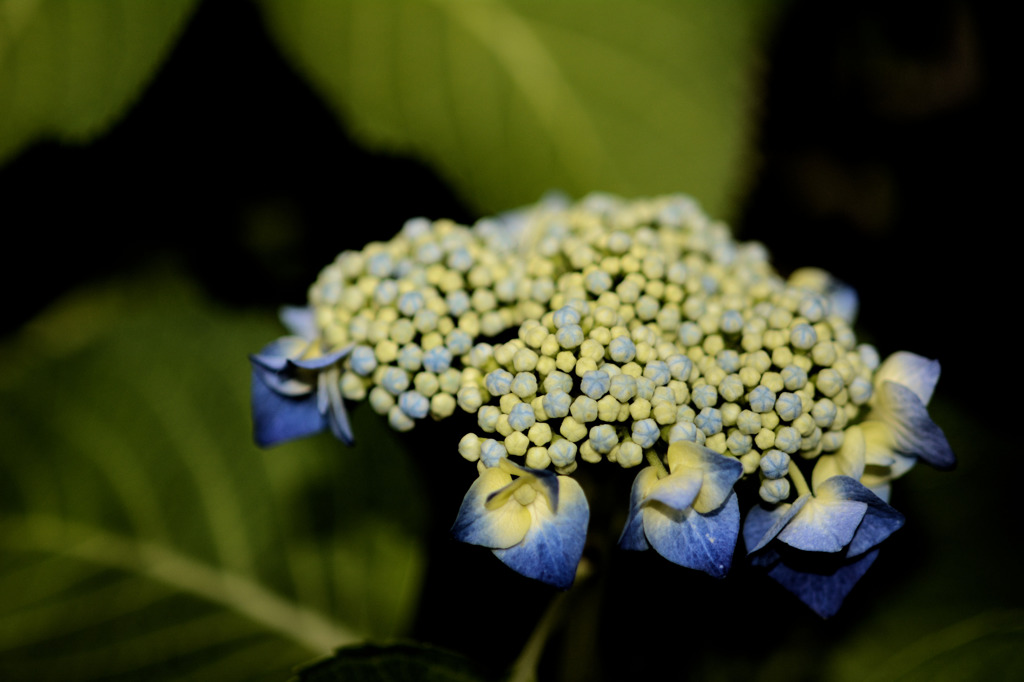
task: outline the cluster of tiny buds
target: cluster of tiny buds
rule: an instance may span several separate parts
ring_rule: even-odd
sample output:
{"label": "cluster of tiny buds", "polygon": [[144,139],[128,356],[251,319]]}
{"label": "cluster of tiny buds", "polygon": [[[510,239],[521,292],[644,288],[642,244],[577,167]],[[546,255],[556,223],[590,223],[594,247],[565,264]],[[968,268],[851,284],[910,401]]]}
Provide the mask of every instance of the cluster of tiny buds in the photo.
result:
{"label": "cluster of tiny buds", "polygon": [[[466,435],[458,446],[462,457],[492,468],[504,457],[521,457],[526,466],[571,473],[581,460],[593,464],[605,459],[630,468],[664,452],[673,441],[692,441],[741,461],[746,476],[760,476],[760,498],[772,504],[790,496],[790,468],[842,447],[846,425],[855,423],[872,394],[872,375],[879,358],[871,346],[858,345],[849,324],[824,290],[789,284],[775,273],[759,245],[735,243],[724,225],[710,221],[685,197],[632,202],[596,195],[567,210],[542,212],[516,233],[491,220],[469,228],[446,221],[411,220],[393,240],[342,254],[322,274],[309,293],[324,346],[352,346],[341,373],[341,394],[349,400],[365,400],[397,430],[408,430],[426,416],[442,420],[460,409],[476,417],[478,431]],[[495,339],[516,332],[510,341]]]}

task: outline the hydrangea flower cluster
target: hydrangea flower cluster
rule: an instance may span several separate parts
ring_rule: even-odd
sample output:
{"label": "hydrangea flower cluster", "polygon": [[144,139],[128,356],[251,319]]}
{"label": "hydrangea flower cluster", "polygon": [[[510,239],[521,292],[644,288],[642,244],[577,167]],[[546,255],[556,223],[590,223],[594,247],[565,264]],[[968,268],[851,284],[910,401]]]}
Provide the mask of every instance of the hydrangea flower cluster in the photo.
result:
{"label": "hydrangea flower cluster", "polygon": [[584,548],[590,511],[584,491],[572,476],[579,466],[637,468],[619,545],[628,550],[653,549],[672,562],[719,577],[728,573],[741,536],[750,560],[823,616],[831,615],[877,555],[877,546],[904,522],[888,502],[889,484],[921,459],[942,469],[956,462],[942,432],[926,411],[939,373],[938,363],[903,351],[881,362],[875,348],[858,342],[852,328],[857,296],[821,270],[800,270],[787,280],[773,270],[761,245],[734,241],[726,225],[711,220],[686,196],[630,201],[597,193],[572,206],[553,201],[468,227],[445,221],[410,220],[395,238],[340,254],[310,289],[308,308],[290,310],[285,322],[296,332],[252,356],[255,439],[264,446],[328,429],[349,443],[352,437],[344,402],[365,400],[397,430],[407,431],[424,419],[442,420],[460,411],[475,416],[476,428],[451,447],[479,469],[452,528],[456,539],[490,548],[513,570],[564,589],[571,585]]}

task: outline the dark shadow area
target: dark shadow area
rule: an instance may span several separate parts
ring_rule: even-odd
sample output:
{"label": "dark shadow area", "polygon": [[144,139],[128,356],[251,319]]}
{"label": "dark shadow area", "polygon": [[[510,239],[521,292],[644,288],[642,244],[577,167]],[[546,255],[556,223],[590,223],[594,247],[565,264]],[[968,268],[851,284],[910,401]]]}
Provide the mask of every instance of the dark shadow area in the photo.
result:
{"label": "dark shadow area", "polygon": [[231,304],[266,306],[303,302],[314,275],[343,248],[359,248],[368,240],[389,238],[411,216],[473,218],[431,170],[416,161],[371,153],[356,146],[321,100],[288,66],[264,29],[256,3],[222,0],[200,3],[167,61],[127,115],[112,130],[87,146],[68,146],[52,142],[38,143],[0,169],[0,183],[10,224],[18,226],[13,250],[27,269],[4,268],[2,288],[19,292],[0,332],[10,332],[64,291],[157,258],[169,258],[184,264],[210,293]]}
{"label": "dark shadow area", "polygon": [[964,325],[1000,314],[998,286],[1008,284],[1012,260],[1007,223],[1013,198],[1013,157],[1018,137],[1009,98],[1006,21],[993,3],[946,0],[939,2],[796,2],[784,16],[770,44],[757,147],[762,158],[738,230],[740,237],[765,241],[781,271],[812,264],[827,269],[856,288],[861,296],[860,327],[870,333],[883,355],[904,348],[951,363],[939,387],[966,386],[975,373],[954,369],[967,341]]}

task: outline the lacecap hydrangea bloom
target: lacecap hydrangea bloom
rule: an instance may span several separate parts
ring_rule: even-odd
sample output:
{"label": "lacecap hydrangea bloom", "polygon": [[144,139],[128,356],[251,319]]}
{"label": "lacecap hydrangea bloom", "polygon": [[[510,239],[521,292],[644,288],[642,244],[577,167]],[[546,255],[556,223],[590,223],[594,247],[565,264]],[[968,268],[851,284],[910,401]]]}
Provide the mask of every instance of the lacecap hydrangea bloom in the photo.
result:
{"label": "lacecap hydrangea bloom", "polygon": [[734,241],[726,225],[711,220],[685,195],[632,201],[596,193],[571,206],[555,200],[467,227],[444,220],[411,219],[393,239],[339,254],[310,288],[308,308],[288,313],[296,335],[276,341],[252,358],[255,437],[263,446],[328,429],[347,443],[352,438],[344,403],[365,400],[397,430],[409,431],[422,419],[442,420],[458,412],[471,414],[476,426],[450,449],[477,468],[478,478],[466,494],[451,532],[462,541],[487,547],[513,570],[563,589],[571,586],[584,549],[590,515],[585,491],[572,476],[580,466],[637,469],[634,484],[621,495],[627,520],[618,544],[625,550],[653,550],[669,561],[717,577],[727,576],[735,556],[744,556],[822,616],[831,616],[874,559],[880,544],[904,522],[889,502],[890,483],[922,460],[940,469],[954,466],[953,452],[926,409],[939,375],[938,362],[902,351],[881,362],[875,348],[858,342],[852,327],[857,296],[822,270],[800,270],[785,280],[772,268],[762,245]]}

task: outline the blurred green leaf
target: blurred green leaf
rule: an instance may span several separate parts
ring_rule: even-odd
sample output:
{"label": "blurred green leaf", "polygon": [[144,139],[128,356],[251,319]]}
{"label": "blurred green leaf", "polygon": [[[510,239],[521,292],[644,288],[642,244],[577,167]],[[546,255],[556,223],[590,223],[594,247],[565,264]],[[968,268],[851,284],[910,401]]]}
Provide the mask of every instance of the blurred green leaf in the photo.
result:
{"label": "blurred green leaf", "polygon": [[304,668],[293,678],[293,682],[478,682],[484,679],[477,667],[467,659],[459,655],[427,646],[411,644],[398,644],[387,646],[370,645],[341,649],[329,658]]}
{"label": "blurred green leaf", "polygon": [[162,2],[137,2],[133,0],[6,0],[0,3],[0,162],[32,142],[45,136],[70,141],[85,141],[107,128],[134,100],[170,50],[196,5],[196,0],[166,0]]}
{"label": "blurred green leaf", "polygon": [[423,569],[419,490],[402,453],[380,419],[354,417],[359,445],[350,449],[326,436],[264,452],[251,445],[246,356],[283,332],[273,320],[219,310],[173,279],[156,276],[82,294],[29,325],[0,351],[0,433],[4,434],[0,473],[0,679],[285,679],[295,665],[367,636],[386,637],[403,633],[417,598]]}
{"label": "blurred green leaf", "polygon": [[753,110],[751,99],[752,69],[769,9],[780,5],[762,0],[733,0],[711,3],[689,0],[595,2],[415,0],[383,2],[263,0],[266,20],[281,49],[308,78],[356,135],[377,150],[414,154],[433,163],[480,211],[491,212],[534,201],[546,191],[557,188],[577,196],[597,189],[630,195],[684,191],[697,197],[712,213],[720,216],[739,192]]}
{"label": "blurred green leaf", "polygon": [[1001,610],[982,613],[928,634],[909,646],[891,653],[885,660],[875,662],[872,675],[862,678],[871,682],[880,682],[890,680],[932,682],[967,680],[1018,680],[1024,665],[1024,611],[1018,610],[1009,611]]}

